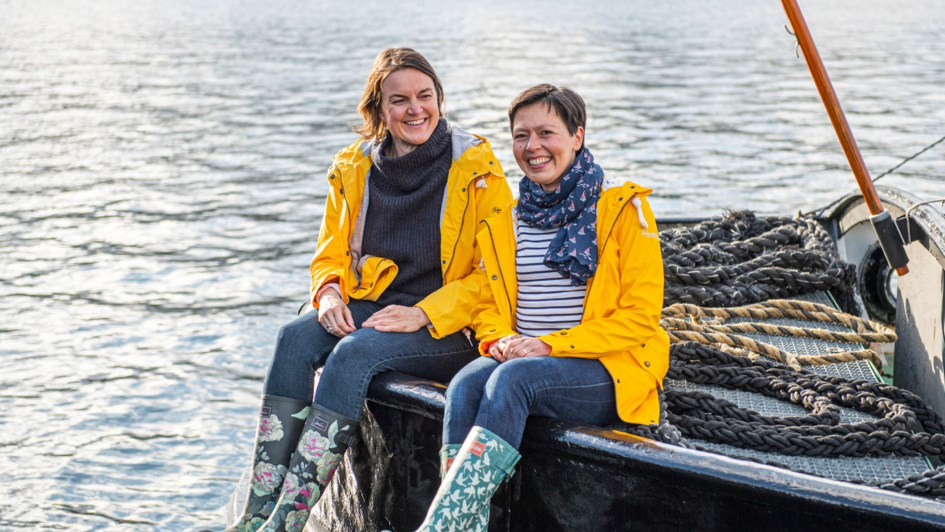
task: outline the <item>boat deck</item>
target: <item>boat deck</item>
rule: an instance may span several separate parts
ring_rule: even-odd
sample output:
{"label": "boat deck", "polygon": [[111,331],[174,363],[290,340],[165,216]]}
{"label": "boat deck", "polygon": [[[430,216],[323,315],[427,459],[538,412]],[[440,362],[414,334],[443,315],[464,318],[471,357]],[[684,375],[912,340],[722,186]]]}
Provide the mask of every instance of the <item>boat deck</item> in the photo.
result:
{"label": "boat deck", "polygon": [[[706,449],[732,456],[740,456],[784,465],[796,471],[808,472],[836,480],[860,480],[868,482],[893,480],[932,469],[926,458],[897,456],[881,457],[860,457],[825,458],[802,456],[788,456],[783,454],[756,451],[693,439],[692,443]],[[802,416],[808,413],[803,407],[789,402],[739,390],[731,390],[715,385],[706,385],[667,379],[664,385],[668,388],[690,391],[703,391],[766,415],[775,416]],[[842,344],[821,340],[777,336],[751,333],[744,336],[776,346],[786,351],[800,355],[813,355],[826,352],[830,348],[841,347],[845,349],[858,348],[853,344]],[[858,361],[844,363],[809,367],[816,373],[877,382],[881,382],[869,361]],[[772,319],[765,322],[787,326],[824,328],[841,332],[850,332],[843,325],[788,319]],[[871,420],[872,416],[849,408],[841,407],[841,422],[852,423]],[[819,292],[795,298],[826,305],[835,306],[826,293]],[[727,321],[733,323],[753,321],[749,318],[738,318]]]}

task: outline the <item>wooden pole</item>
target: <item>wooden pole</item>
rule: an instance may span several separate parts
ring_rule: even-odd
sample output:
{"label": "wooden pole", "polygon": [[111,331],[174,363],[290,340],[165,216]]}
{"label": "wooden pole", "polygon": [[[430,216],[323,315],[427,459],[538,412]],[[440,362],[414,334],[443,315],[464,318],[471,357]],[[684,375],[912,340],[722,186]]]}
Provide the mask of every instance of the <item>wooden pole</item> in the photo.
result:
{"label": "wooden pole", "polygon": [[[858,184],[870,212],[874,216],[882,214],[884,210],[839,101],[801,11],[796,0],[781,0],[804,57]],[[895,269],[899,275],[905,275],[909,271],[907,266],[903,265]],[[887,252],[887,259],[891,258]]]}

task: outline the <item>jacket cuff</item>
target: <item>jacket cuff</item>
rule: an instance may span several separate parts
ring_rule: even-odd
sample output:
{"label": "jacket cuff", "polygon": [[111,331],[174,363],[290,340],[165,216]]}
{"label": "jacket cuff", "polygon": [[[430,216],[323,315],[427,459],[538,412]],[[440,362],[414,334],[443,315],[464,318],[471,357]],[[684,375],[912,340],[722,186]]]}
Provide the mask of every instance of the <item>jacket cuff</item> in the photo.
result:
{"label": "jacket cuff", "polygon": [[495,342],[507,336],[514,335],[518,336],[518,333],[509,329],[505,330],[496,328],[491,328],[482,334],[477,333],[477,337],[479,340],[479,344],[478,348],[481,355],[485,356],[489,356],[488,351]]}
{"label": "jacket cuff", "polygon": [[320,298],[326,293],[328,289],[335,289],[339,296],[341,296],[341,292],[340,285],[336,282],[329,282],[331,283],[324,284],[317,292],[315,296],[315,301],[320,304]]}
{"label": "jacket cuff", "polygon": [[432,308],[423,301],[421,301],[414,306],[420,308],[426,315],[430,322],[427,326],[427,329],[433,338],[439,340],[444,336],[450,334],[450,332],[443,332],[447,328],[445,323],[441,316],[434,312]]}
{"label": "jacket cuff", "polygon": [[572,356],[576,353],[581,352],[578,344],[574,343],[574,339],[569,337],[566,330],[538,337],[538,339],[551,347],[552,351],[549,356],[567,357]]}
{"label": "jacket cuff", "polygon": [[335,288],[346,305],[348,302],[348,297],[341,285],[342,283],[339,277],[332,275],[324,278],[319,286],[315,289],[313,289],[310,295],[310,301],[313,308],[318,309],[319,307],[319,299],[326,288],[331,287]]}

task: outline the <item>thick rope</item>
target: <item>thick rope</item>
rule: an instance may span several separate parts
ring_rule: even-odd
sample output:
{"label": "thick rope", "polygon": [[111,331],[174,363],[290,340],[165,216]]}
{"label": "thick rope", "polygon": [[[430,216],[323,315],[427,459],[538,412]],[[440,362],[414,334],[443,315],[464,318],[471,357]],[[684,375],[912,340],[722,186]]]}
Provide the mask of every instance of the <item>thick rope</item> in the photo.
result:
{"label": "thick rope", "polygon": [[[692,341],[710,345],[744,349],[756,354],[797,369],[803,366],[808,366],[867,360],[882,368],[882,359],[878,353],[870,349],[846,350],[837,349],[827,353],[815,355],[796,355],[769,344],[744,336],[738,333],[750,333],[824,340],[840,343],[856,343],[895,342],[896,333],[883,325],[842,313],[824,305],[794,300],[771,300],[746,307],[724,308],[705,308],[689,304],[675,304],[663,309],[660,324],[666,331],[672,343]],[[742,323],[727,325],[723,321],[735,318],[748,318],[761,319],[790,318],[842,324],[857,332],[838,332],[825,329],[777,325],[762,323]],[[686,321],[683,317],[691,317],[694,321]]]}
{"label": "thick rope", "polygon": [[[871,391],[856,388],[857,381],[832,382],[817,374],[780,367],[763,360],[740,362],[737,357],[705,345],[692,343],[671,345],[671,361],[668,377],[753,392],[798,404],[812,412],[802,418],[767,418],[751,411],[732,414],[741,407],[703,392],[667,391],[668,419],[686,436],[755,450],[793,455],[823,456],[910,455],[945,455],[945,434],[941,430],[941,418],[925,406],[922,416],[931,424],[920,426],[916,410],[887,396],[882,389]],[[839,410],[834,410],[827,405],[848,407],[878,417],[875,421],[852,424],[839,423]],[[931,428],[938,433],[907,433],[916,428]]]}
{"label": "thick rope", "polygon": [[[619,430],[664,442],[713,452],[686,439],[693,438],[761,451],[810,456],[945,456],[945,431],[941,417],[913,393],[885,384],[820,375],[804,370],[800,367],[867,359],[880,366],[879,354],[871,350],[836,351],[814,356],[798,356],[742,334],[764,334],[863,344],[895,341],[893,330],[820,304],[785,299],[815,291],[831,291],[844,309],[858,314],[858,305],[852,298],[855,269],[838,258],[832,239],[812,216],[759,218],[749,212],[733,212],[718,220],[707,221],[688,229],[660,232],[665,272],[664,307],[661,324],[671,338],[669,378],[757,393],[803,406],[809,413],[802,416],[766,416],[706,393],[669,390],[661,394],[661,423],[650,426],[620,424]],[[869,483],[885,489],[945,499],[945,467],[892,481]],[[795,319],[843,325],[853,332],[760,323],[724,323],[737,317],[755,320]],[[875,417],[868,422],[841,423],[840,407],[852,408]]]}
{"label": "thick rope", "polygon": [[[801,405],[810,412],[806,416],[766,416],[703,392],[667,390],[663,396],[661,424],[652,426],[622,426],[619,430],[665,442],[717,453],[694,444],[685,438],[692,438],[765,452],[823,457],[913,455],[945,456],[945,428],[941,417],[915,394],[886,384],[821,375],[804,370],[791,369],[764,359],[751,360],[704,344],[689,342],[671,345],[668,378],[703,384],[709,384],[756,393]],[[929,496],[945,496],[945,470],[939,469],[892,481],[870,483],[881,488]],[[868,422],[840,423],[840,407],[852,408],[877,418]]]}
{"label": "thick rope", "polygon": [[[875,351],[868,349],[856,350],[814,355],[798,355],[790,353],[769,344],[746,337],[729,333],[729,327],[707,327],[675,319],[663,319],[660,324],[667,330],[671,343],[693,341],[709,345],[722,344],[734,347],[741,347],[781,363],[797,368],[803,366],[822,365],[863,360],[869,360],[879,367],[882,367],[881,359]],[[758,329],[764,329],[758,324],[742,324],[753,325]],[[751,330],[747,332],[768,332],[764,330],[756,331]],[[802,337],[811,337],[806,335],[794,335]]]}
{"label": "thick rope", "polygon": [[[865,341],[872,342],[887,342],[895,340],[895,332],[882,324],[862,319],[821,304],[798,300],[769,300],[767,302],[743,307],[725,308],[704,308],[688,304],[675,304],[662,310],[662,317],[686,318],[691,317],[698,324],[703,317],[717,318],[711,323],[720,323],[733,318],[772,319],[783,318],[839,324],[856,331],[857,336],[835,336],[839,333],[817,329],[815,333],[816,338],[832,341],[857,343]],[[768,334],[798,336],[795,332],[788,334],[764,331]]]}
{"label": "thick rope", "polygon": [[763,302],[772,299],[781,299],[818,291],[832,290],[838,294],[844,294],[854,281],[855,271],[852,266],[840,260],[830,237],[817,221],[810,217],[792,219],[784,217],[756,217],[751,211],[731,212],[721,219],[703,222],[692,228],[660,231],[664,267],[664,306],[683,303],[707,307],[729,307]]}

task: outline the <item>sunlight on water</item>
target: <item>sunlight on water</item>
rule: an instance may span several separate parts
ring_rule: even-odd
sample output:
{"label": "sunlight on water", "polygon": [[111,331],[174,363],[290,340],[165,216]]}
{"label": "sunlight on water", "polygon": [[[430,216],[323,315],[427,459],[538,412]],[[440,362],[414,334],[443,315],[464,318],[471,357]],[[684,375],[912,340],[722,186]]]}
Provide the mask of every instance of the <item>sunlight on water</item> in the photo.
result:
{"label": "sunlight on water", "polygon": [[[854,188],[854,182],[803,61],[794,57],[780,2],[755,0],[648,2],[422,2],[396,7],[384,2],[129,2],[17,1],[0,4],[0,346],[3,371],[0,377],[0,469],[0,530],[184,530],[222,524],[222,508],[249,455],[257,397],[278,326],[290,319],[308,291],[308,269],[327,188],[323,177],[334,153],[355,140],[348,129],[371,62],[382,47],[409,44],[427,55],[445,82],[450,119],[490,139],[513,184],[522,176],[512,159],[506,108],[517,92],[541,81],[571,86],[585,96],[589,111],[587,143],[607,171],[656,189],[651,201],[658,215],[714,215],[726,206],[786,214],[821,206]],[[845,1],[801,3],[869,168],[875,175],[945,134],[945,6],[939,1]],[[927,198],[945,196],[943,144],[882,181]]]}

